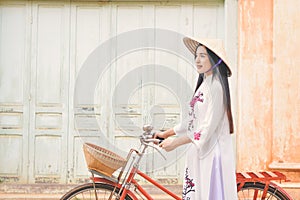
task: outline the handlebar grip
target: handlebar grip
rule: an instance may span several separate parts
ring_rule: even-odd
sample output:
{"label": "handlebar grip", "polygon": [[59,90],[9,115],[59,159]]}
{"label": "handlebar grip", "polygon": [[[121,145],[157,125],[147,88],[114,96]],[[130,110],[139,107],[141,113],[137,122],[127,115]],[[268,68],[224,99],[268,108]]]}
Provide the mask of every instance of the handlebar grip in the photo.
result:
{"label": "handlebar grip", "polygon": [[159,137],[155,138],[160,140],[159,143],[159,144],[165,139],[163,138]]}

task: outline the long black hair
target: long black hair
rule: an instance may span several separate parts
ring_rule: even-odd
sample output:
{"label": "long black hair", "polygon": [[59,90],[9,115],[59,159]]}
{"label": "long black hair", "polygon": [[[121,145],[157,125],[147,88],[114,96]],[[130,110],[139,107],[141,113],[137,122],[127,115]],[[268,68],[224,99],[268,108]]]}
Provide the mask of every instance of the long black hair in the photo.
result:
{"label": "long black hair", "polygon": [[[219,76],[223,90],[223,95],[225,103],[225,107],[226,109],[229,122],[230,133],[233,133],[234,131],[233,121],[231,107],[231,99],[229,85],[228,80],[228,76],[230,76],[230,72],[229,72],[227,67],[225,63],[223,62],[221,62],[218,67],[216,67],[213,71],[214,75],[218,69],[220,76]],[[213,65],[219,61],[220,59],[215,53],[208,48],[201,44],[199,44],[196,49],[197,52],[197,50],[199,46],[204,46],[206,49],[210,59],[212,65]],[[204,74],[199,74],[198,80],[196,86],[195,92],[196,92],[202,83],[204,78]],[[195,53],[195,59],[196,57],[196,52]]]}

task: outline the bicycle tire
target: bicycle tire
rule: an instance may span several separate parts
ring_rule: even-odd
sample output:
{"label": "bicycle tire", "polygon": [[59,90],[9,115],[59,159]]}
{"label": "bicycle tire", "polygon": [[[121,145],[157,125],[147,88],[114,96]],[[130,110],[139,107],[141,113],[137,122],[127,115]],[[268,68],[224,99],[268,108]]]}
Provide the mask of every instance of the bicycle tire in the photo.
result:
{"label": "bicycle tire", "polygon": [[[74,188],[68,192],[62,197],[61,196],[61,200],[84,200],[86,199],[91,200],[96,199],[95,194],[93,183],[88,183],[86,184],[80,185]],[[95,183],[95,185],[97,193],[98,200],[107,200],[114,189],[114,186],[109,184],[99,183]],[[112,200],[116,200],[119,199],[118,196],[119,188],[116,188]],[[132,200],[132,198],[127,194],[125,198],[125,200]]]}
{"label": "bicycle tire", "polygon": [[[239,192],[238,193],[238,199],[241,200],[255,200],[262,199],[262,195],[265,187],[265,183],[257,182],[246,182]],[[280,188],[275,188],[274,186],[270,185],[269,186],[267,191],[267,195],[265,199],[272,200],[293,200],[288,196],[287,196],[283,190],[282,192]],[[255,193],[256,191],[257,198],[255,198]]]}

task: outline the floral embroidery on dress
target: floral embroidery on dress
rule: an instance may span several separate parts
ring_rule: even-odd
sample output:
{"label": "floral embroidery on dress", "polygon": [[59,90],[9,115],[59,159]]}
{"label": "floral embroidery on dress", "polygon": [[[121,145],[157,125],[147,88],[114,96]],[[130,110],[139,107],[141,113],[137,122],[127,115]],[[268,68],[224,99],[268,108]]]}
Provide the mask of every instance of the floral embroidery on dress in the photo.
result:
{"label": "floral embroidery on dress", "polygon": [[197,101],[198,103],[198,101],[202,103],[204,102],[203,94],[200,90],[198,93],[198,95],[194,96],[191,101],[190,104],[191,111],[189,113],[189,117],[190,115],[191,119],[188,124],[188,130],[191,131],[192,131],[192,130],[194,127],[194,119],[196,119],[196,117],[194,113],[194,107],[196,103]]}
{"label": "floral embroidery on dress", "polygon": [[185,175],[185,182],[182,194],[183,196],[182,195],[182,200],[190,200],[190,197],[187,197],[187,194],[191,192],[195,192],[195,184],[193,182],[193,178],[192,180],[189,176],[189,171],[188,173],[189,168],[186,168]]}
{"label": "floral embroidery on dress", "polygon": [[195,103],[198,101],[203,102],[204,101],[203,97],[203,94],[200,90],[198,94],[199,95],[194,96],[191,101],[190,103],[190,107],[194,108]]}
{"label": "floral embroidery on dress", "polygon": [[194,132],[194,139],[196,140],[200,140],[201,132],[201,131],[197,132]]}

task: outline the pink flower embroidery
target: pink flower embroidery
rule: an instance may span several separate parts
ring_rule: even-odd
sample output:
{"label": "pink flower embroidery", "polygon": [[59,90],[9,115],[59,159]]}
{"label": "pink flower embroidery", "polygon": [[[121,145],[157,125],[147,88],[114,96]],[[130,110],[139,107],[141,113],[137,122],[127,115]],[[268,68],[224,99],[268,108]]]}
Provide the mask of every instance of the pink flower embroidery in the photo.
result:
{"label": "pink flower embroidery", "polygon": [[196,140],[200,140],[201,132],[194,132],[194,139]]}
{"label": "pink flower embroidery", "polygon": [[203,94],[200,90],[198,93],[198,95],[194,96],[191,101],[190,104],[190,109],[191,109],[189,113],[189,115],[191,118],[188,125],[188,130],[191,131],[194,127],[194,121],[196,118],[194,111],[194,107],[196,103],[197,101],[198,103],[198,101],[202,103],[204,101]]}
{"label": "pink flower embroidery", "polygon": [[190,103],[190,105],[193,109],[194,107],[194,106],[197,101],[202,102],[204,101],[203,97],[203,93],[201,92],[199,92],[198,95],[193,97]]}
{"label": "pink flower embroidery", "polygon": [[191,192],[195,192],[195,187],[194,180],[190,177],[189,173],[189,169],[187,168],[186,167],[185,178],[185,183],[184,185],[182,195],[183,193],[182,200],[188,200],[191,198],[187,197],[187,194]]}

